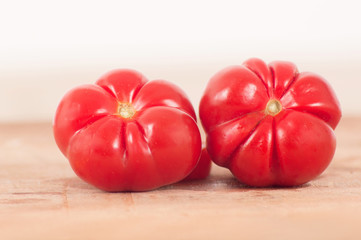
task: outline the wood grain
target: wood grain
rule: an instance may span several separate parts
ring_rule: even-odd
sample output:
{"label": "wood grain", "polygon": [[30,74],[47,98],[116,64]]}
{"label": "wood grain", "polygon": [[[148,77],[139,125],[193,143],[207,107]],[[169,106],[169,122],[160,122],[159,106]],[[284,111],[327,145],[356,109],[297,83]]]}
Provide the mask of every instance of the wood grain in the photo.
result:
{"label": "wood grain", "polygon": [[22,124],[0,124],[0,239],[191,239],[342,239],[361,239],[361,118],[353,117],[345,117],[336,131],[338,146],[333,162],[323,175],[302,187],[277,189],[254,189],[243,186],[225,169],[213,166],[210,178],[202,181],[179,183],[150,192],[136,193],[109,193],[103,192],[81,181],[72,171],[67,161],[58,150],[53,139],[50,123]]}

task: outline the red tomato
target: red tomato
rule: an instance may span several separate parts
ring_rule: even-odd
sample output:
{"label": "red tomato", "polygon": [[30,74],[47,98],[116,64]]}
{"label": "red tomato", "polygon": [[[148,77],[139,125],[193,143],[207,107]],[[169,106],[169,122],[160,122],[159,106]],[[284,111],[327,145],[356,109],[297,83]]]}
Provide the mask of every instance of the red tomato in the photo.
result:
{"label": "red tomato", "polygon": [[216,164],[230,169],[233,174],[242,182],[251,186],[261,187],[266,186],[293,186],[306,183],[322,173],[329,164],[334,155],[336,144],[335,136],[333,131],[341,118],[341,112],[339,103],[329,84],[321,77],[312,73],[299,73],[295,65],[289,62],[276,61],[266,65],[261,59],[250,59],[241,66],[235,66],[227,68],[219,72],[210,80],[200,103],[200,118],[207,135],[207,148],[212,159]]}
{"label": "red tomato", "polygon": [[76,174],[85,181],[101,189],[108,191],[139,191],[150,190],[182,180],[193,170],[197,163],[201,153],[201,139],[193,107],[183,91],[173,84],[161,80],[149,81],[140,73],[130,70],[116,70],[105,75],[98,80],[95,85],[85,85],[75,88],[66,94],[59,104],[54,121],[54,134],[58,147],[67,158]]}
{"label": "red tomato", "polygon": [[202,151],[200,159],[197,165],[193,171],[184,179],[185,181],[194,180],[199,180],[207,178],[209,175],[211,170],[211,166],[212,162],[210,157],[208,153],[206,148],[203,148]]}

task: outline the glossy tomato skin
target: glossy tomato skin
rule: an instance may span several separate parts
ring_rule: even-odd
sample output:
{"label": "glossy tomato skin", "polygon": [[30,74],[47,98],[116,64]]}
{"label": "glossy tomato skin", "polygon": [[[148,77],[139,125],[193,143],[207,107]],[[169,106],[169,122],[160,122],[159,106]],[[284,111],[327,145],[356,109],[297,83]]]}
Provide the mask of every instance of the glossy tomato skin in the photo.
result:
{"label": "glossy tomato skin", "polygon": [[[312,73],[299,73],[295,65],[289,62],[277,61],[266,65],[262,60],[253,58],[238,66],[229,67],[217,73],[209,82],[200,103],[200,118],[207,135],[207,149],[212,159],[216,164],[230,169],[233,174],[242,182],[248,185],[257,187],[278,186],[292,186],[304,184],[321,174],[328,166],[333,157],[336,146],[334,131],[341,117],[340,106],[335,94],[329,84],[321,77]],[[270,102],[276,102],[280,104],[280,108],[275,114],[269,111],[268,107]]]}
{"label": "glossy tomato skin", "polygon": [[197,165],[194,169],[184,180],[185,181],[201,180],[206,178],[209,176],[211,169],[212,162],[210,157],[206,148],[203,148],[202,151],[201,156]]}
{"label": "glossy tomato skin", "polygon": [[[62,152],[68,159],[75,173],[85,181],[105,191],[143,191],[150,190],[182,180],[195,168],[201,153],[201,140],[193,107],[184,92],[173,84],[162,80],[148,81],[141,73],[131,70],[115,70],[103,76],[93,85],[84,85],[73,89],[64,96],[57,109],[53,126],[54,136],[58,146]],[[125,103],[128,108],[122,108]],[[121,114],[126,109],[126,115]]]}

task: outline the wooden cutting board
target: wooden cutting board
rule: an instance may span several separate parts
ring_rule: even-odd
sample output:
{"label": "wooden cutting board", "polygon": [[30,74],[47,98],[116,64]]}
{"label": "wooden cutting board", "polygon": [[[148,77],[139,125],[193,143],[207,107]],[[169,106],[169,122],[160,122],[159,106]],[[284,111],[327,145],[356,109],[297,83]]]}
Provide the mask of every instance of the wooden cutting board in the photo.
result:
{"label": "wooden cutting board", "polygon": [[338,147],[333,161],[328,169],[317,179],[301,187],[273,189],[254,189],[243,186],[225,169],[213,166],[210,178],[202,181],[179,183],[153,191],[140,193],[107,193],[94,188],[80,180],[72,171],[67,161],[58,150],[53,139],[50,123],[20,124],[0,124],[0,239],[182,239],[361,239],[361,118],[353,117],[344,117],[337,130]]}

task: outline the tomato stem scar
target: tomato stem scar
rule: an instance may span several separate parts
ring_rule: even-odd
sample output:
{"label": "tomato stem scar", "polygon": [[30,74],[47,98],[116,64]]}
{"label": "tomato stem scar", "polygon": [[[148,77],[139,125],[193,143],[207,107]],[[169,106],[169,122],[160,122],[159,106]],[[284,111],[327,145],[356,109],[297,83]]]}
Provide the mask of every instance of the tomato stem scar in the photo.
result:
{"label": "tomato stem scar", "polygon": [[136,112],[133,106],[129,103],[119,103],[118,108],[118,113],[117,111],[118,115],[119,115],[123,118],[129,119],[127,118],[132,118],[133,116]]}
{"label": "tomato stem scar", "polygon": [[266,106],[265,113],[272,116],[276,116],[278,113],[282,111],[282,106],[280,102],[279,101],[275,99],[270,99],[272,100],[269,100]]}

